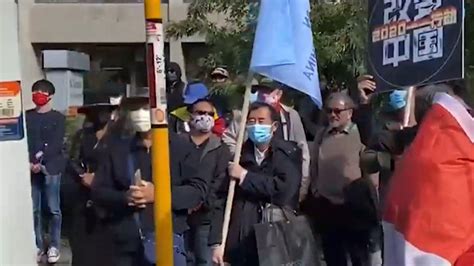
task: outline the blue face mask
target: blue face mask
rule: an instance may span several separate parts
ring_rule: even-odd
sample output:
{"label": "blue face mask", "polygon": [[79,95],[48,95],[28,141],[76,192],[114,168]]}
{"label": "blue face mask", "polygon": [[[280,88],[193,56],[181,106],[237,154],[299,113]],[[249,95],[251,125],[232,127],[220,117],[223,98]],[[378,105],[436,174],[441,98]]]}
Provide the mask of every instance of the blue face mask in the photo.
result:
{"label": "blue face mask", "polygon": [[246,127],[248,134],[249,137],[252,142],[257,145],[261,144],[265,144],[269,143],[272,137],[272,126],[270,125],[266,125],[257,124],[253,125],[249,125]]}
{"label": "blue face mask", "polygon": [[258,94],[256,91],[255,93],[251,93],[250,95],[249,102],[252,103],[256,102],[258,99]]}

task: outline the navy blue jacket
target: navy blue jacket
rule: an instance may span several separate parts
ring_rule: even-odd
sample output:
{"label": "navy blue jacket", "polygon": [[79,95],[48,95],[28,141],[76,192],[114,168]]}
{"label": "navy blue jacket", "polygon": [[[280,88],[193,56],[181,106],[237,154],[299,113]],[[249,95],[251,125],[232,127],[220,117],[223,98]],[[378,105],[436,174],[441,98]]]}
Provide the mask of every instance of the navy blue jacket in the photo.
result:
{"label": "navy blue jacket", "polygon": [[[46,168],[49,174],[54,175],[62,173],[64,171],[65,163],[65,158],[63,153],[65,130],[65,116],[59,112],[54,110],[44,113],[39,113],[34,109],[26,111],[26,120],[28,143],[29,157],[31,163],[42,163]],[[34,156],[41,151],[43,152],[43,157],[41,161]]]}

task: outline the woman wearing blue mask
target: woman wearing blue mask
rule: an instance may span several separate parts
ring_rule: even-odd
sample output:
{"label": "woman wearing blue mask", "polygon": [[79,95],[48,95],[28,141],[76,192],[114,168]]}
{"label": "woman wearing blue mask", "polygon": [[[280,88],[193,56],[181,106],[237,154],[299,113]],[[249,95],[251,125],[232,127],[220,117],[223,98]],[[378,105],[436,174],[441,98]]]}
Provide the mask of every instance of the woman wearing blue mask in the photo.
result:
{"label": "woman wearing blue mask", "polygon": [[250,106],[247,125],[248,141],[243,145],[240,164],[230,164],[228,170],[230,179],[235,179],[237,183],[225,253],[220,245],[222,241],[221,236],[222,225],[228,182],[218,183],[217,198],[211,228],[210,243],[213,247],[213,262],[218,265],[222,265],[224,260],[232,265],[259,265],[259,260],[257,252],[254,225],[263,222],[267,222],[270,212],[275,213],[273,221],[278,217],[283,218],[282,211],[291,213],[296,209],[298,202],[298,196],[301,179],[301,164],[302,158],[301,151],[296,143],[273,137],[278,127],[279,114],[273,107],[266,103],[256,102]]}

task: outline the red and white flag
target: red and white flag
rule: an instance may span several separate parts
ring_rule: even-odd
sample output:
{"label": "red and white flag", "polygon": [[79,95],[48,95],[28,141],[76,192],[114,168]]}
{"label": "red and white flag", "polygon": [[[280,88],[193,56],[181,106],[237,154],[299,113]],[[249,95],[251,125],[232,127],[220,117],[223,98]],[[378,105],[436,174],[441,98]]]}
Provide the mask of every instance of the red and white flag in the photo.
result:
{"label": "red and white flag", "polygon": [[474,266],[474,257],[469,256],[469,250],[474,247],[474,120],[461,103],[447,94],[439,93],[435,98],[433,105],[426,115],[413,142],[403,156],[394,173],[387,198],[383,224],[384,228],[384,245],[385,253],[384,266],[447,266],[451,265],[462,266]]}

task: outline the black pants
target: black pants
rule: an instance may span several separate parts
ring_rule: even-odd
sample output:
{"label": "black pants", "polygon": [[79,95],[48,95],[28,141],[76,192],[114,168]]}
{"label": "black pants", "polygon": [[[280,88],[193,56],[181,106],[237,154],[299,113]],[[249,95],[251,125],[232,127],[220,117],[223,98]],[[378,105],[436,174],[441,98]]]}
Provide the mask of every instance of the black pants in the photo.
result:
{"label": "black pants", "polygon": [[349,230],[342,230],[334,228],[334,230],[328,230],[322,233],[322,246],[327,266],[348,266],[346,254],[349,254],[353,266],[366,266],[370,265],[369,260],[369,252],[368,248],[369,240],[369,234],[366,232],[353,232]]}
{"label": "black pants", "polygon": [[310,217],[314,214],[315,229],[321,234],[322,246],[324,255],[327,266],[347,266],[348,262],[347,255],[349,255],[353,266],[366,266],[370,265],[369,256],[370,230],[358,230],[351,227],[351,216],[344,205],[339,205],[333,204],[328,200],[324,198],[310,198],[303,204],[304,210]]}

